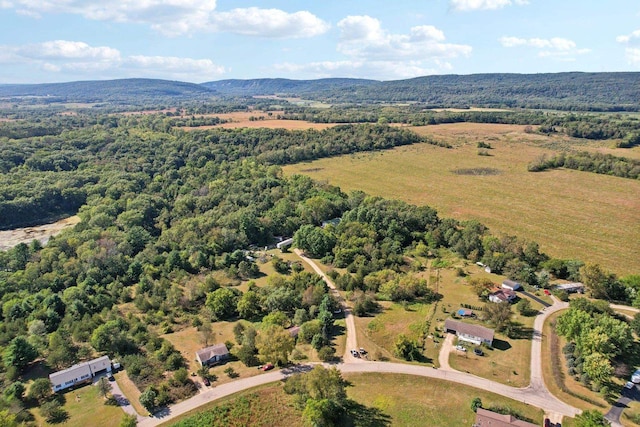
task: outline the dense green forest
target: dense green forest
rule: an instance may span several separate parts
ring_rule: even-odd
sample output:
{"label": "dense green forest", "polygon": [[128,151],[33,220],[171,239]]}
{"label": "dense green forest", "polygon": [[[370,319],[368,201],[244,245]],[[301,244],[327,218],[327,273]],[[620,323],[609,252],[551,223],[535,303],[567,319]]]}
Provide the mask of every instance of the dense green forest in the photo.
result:
{"label": "dense green forest", "polygon": [[[586,111],[640,111],[640,90],[637,85],[638,73],[583,73],[574,72],[547,74],[489,74],[424,76],[412,79],[380,82],[372,80],[350,79],[291,80],[283,79],[225,80],[198,84],[148,79],[129,79],[106,81],[95,81],[32,85],[0,85],[0,98],[14,102],[43,103],[48,104],[64,102],[106,102],[139,106],[151,101],[172,103],[185,99],[244,98],[262,95],[301,96],[305,98],[338,104],[417,103],[427,107],[483,107],[543,109]],[[611,89],[615,88],[616,96],[611,96]]]}
{"label": "dense green forest", "polygon": [[[376,312],[378,300],[431,302],[441,297],[411,273],[422,269],[419,257],[435,257],[442,251],[489,265],[495,271],[531,285],[546,286],[553,277],[579,280],[585,267],[580,261],[553,259],[540,252],[537,243],[511,236],[493,235],[479,222],[441,218],[435,210],[355,192],[345,194],[341,189],[300,176],[284,177],[279,165],[341,154],[384,149],[428,141],[407,130],[378,123],[341,125],[324,130],[289,131],[281,129],[211,129],[186,132],[179,127],[185,119],[170,114],[118,115],[94,113],[86,115],[38,117],[32,121],[5,122],[0,139],[0,221],[4,227],[77,212],[82,222],[50,240],[44,248],[36,241],[0,253],[0,348],[3,356],[0,368],[0,385],[5,392],[0,400],[0,410],[8,409],[24,420],[31,419],[24,406],[47,401],[49,395],[25,396],[21,376],[33,360],[42,356],[51,369],[60,369],[100,353],[117,357],[140,389],[150,409],[191,396],[197,390],[186,374],[184,357],[162,335],[181,325],[193,325],[205,332],[212,321],[242,319],[263,323],[259,330],[251,326],[237,330],[233,354],[248,366],[267,361],[285,361],[270,350],[269,337],[289,337],[284,327],[301,325],[299,340],[309,343],[328,361],[334,356],[328,342],[334,332],[333,319],[335,304],[321,278],[274,258],[276,272],[264,287],[249,283],[245,292],[233,286],[260,276],[256,248],[275,244],[277,237],[293,236],[297,246],[344,272],[330,272],[339,287],[349,291],[358,315]],[[606,281],[601,296],[638,305],[640,282],[633,277],[621,278],[601,270]],[[338,224],[322,227],[323,220],[341,218]]]}

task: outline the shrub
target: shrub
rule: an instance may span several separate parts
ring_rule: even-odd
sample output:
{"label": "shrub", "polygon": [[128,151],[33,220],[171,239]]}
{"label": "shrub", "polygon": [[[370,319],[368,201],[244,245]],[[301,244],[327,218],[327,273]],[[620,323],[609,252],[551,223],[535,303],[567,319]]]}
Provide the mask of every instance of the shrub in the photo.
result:
{"label": "shrub", "polygon": [[323,346],[318,352],[318,356],[322,362],[329,362],[334,360],[335,356],[335,350],[333,347],[327,346]]}

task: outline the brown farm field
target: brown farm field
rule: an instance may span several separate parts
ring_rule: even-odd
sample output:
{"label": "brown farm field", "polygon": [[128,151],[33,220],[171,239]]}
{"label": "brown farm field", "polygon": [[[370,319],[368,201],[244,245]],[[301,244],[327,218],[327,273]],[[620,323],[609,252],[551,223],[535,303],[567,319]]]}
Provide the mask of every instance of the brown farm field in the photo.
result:
{"label": "brown farm field", "polygon": [[[454,148],[448,149],[426,144],[418,144],[381,152],[361,153],[285,166],[286,175],[301,174],[339,186],[345,191],[362,190],[373,195],[401,199],[411,204],[432,206],[444,217],[452,217],[460,220],[477,219],[486,225],[495,233],[505,233],[536,241],[540,244],[542,250],[554,257],[578,259],[589,262],[596,262],[619,274],[637,273],[640,269],[640,189],[640,181],[571,170],[554,170],[537,173],[527,172],[527,164],[541,155],[571,148],[582,150],[601,150],[620,155],[637,151],[607,149],[603,143],[524,133],[525,126],[464,123],[410,128],[416,132],[449,142]],[[491,144],[488,157],[478,155],[477,144],[481,141]],[[490,169],[493,174],[472,174],[482,168]]]}

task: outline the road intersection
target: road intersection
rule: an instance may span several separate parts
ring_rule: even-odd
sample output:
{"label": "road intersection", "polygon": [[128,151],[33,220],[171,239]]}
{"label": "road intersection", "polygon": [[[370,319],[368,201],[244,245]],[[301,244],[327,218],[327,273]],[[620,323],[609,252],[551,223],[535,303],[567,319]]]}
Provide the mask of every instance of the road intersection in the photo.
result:
{"label": "road intersection", "polygon": [[[331,279],[325,274],[315,262],[296,249],[296,254],[312,267],[314,271],[322,277],[330,288],[333,295],[341,302],[346,322],[347,343],[341,364],[322,364],[326,366],[332,366],[344,373],[389,373],[411,375],[428,379],[432,378],[450,381],[488,391],[543,409],[546,416],[555,422],[560,422],[563,416],[574,417],[582,411],[561,401],[551,394],[544,383],[541,366],[542,344],[542,329],[545,319],[552,313],[567,308],[568,304],[554,298],[554,304],[543,309],[534,322],[532,346],[531,369],[531,382],[529,386],[522,388],[513,387],[470,374],[452,369],[448,363],[448,354],[452,346],[442,345],[440,360],[447,360],[447,363],[441,363],[440,369],[418,365],[368,361],[351,356],[350,349],[357,349],[357,338],[354,318],[351,310],[347,307]],[[256,376],[242,379],[215,387],[156,413],[151,417],[139,417],[138,425],[142,427],[154,427],[212,401],[251,388],[281,380],[294,373],[308,371],[318,364],[296,365]]]}

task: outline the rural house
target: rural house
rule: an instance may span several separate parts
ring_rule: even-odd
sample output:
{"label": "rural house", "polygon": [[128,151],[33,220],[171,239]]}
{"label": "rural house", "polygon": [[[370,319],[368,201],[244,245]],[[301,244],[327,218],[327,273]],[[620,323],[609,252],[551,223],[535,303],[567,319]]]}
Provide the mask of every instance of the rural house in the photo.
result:
{"label": "rural house", "polygon": [[102,357],[78,364],[74,365],[69,368],[50,374],[49,376],[52,386],[53,391],[56,392],[63,390],[78,384],[91,381],[93,377],[103,372],[107,372],[110,373],[112,369],[110,360],[108,356],[102,356]]}
{"label": "rural house", "polygon": [[484,343],[491,346],[494,338],[494,330],[478,325],[474,325],[454,320],[449,318],[445,320],[445,331],[451,333],[455,333],[458,337],[459,340],[466,341],[478,345]]}
{"label": "rural house", "polygon": [[508,290],[514,291],[521,290],[523,286],[519,283],[508,279],[503,281],[501,287]]}
{"label": "rural house", "polygon": [[196,352],[196,360],[203,366],[216,364],[226,360],[229,358],[229,352],[225,344],[218,344],[211,346],[207,347]]}
{"label": "rural house", "polygon": [[478,408],[476,414],[476,420],[472,427],[539,427],[538,425],[520,420],[511,415],[503,415],[482,408]]}
{"label": "rural house", "polygon": [[287,238],[277,243],[276,246],[277,249],[283,250],[292,245],[294,240],[293,238]]}
{"label": "rural house", "polygon": [[565,291],[568,293],[584,293],[584,286],[582,283],[576,282],[578,283],[574,283],[560,284],[556,286],[556,289],[561,291]]}
{"label": "rural house", "polygon": [[516,298],[516,294],[512,290],[504,289],[497,289],[492,292],[488,297],[489,301],[496,303],[500,303],[505,302],[511,303]]}

